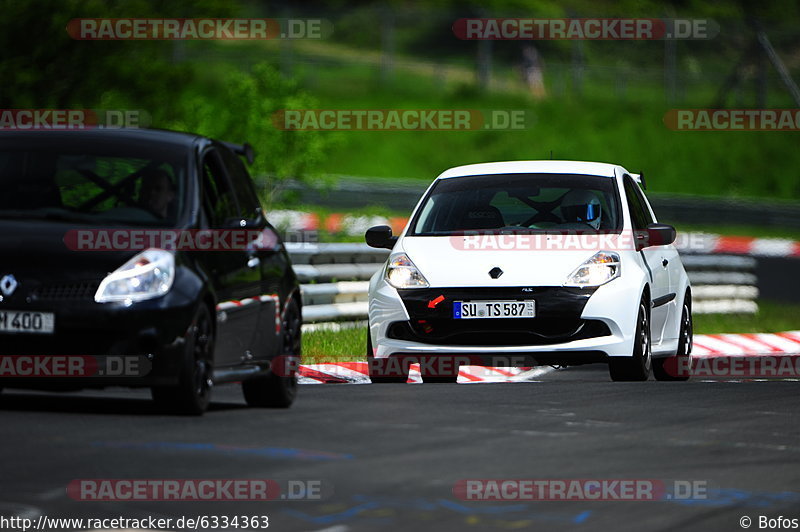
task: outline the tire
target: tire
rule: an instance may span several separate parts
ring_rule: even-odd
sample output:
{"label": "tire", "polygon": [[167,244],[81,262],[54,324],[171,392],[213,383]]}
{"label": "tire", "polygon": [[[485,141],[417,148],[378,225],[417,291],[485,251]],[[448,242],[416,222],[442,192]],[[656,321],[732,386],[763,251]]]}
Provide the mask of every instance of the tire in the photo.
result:
{"label": "tire", "polygon": [[375,359],[374,357],[370,331],[368,325],[367,332],[366,354],[368,365],[368,370],[371,382],[374,384],[401,383],[406,383],[408,379],[407,369],[404,374],[397,375],[395,370],[392,375],[387,375],[386,366],[386,359]]}
{"label": "tire", "polygon": [[202,415],[209,406],[213,384],[214,329],[211,320],[211,313],[206,305],[201,304],[188,331],[178,385],[173,387],[155,387],[151,390],[154,401],[162,408],[168,411],[188,415]]}
{"label": "tire", "polygon": [[423,374],[422,379],[424,383],[457,383],[458,373],[454,374],[440,375],[442,374],[432,375],[428,374],[428,375]]}
{"label": "tire", "polygon": [[250,407],[289,408],[293,403],[297,394],[297,363],[300,359],[302,347],[302,321],[299,307],[295,299],[291,299],[288,303],[281,322],[281,355],[286,363],[285,367],[289,368],[289,375],[279,375],[274,372],[246,380],[242,384],[243,394],[246,402]]}
{"label": "tire", "polygon": [[652,365],[649,314],[647,307],[647,302],[643,299],[640,303],[637,319],[632,357],[610,357],[609,362],[609,371],[612,381],[646,381],[649,377]]}
{"label": "tire", "polygon": [[663,381],[688,381],[691,375],[691,353],[693,345],[693,323],[691,311],[691,298],[688,292],[685,296],[682,310],[679,337],[678,349],[675,355],[670,357],[655,359],[653,361],[653,372],[656,380]]}
{"label": "tire", "polygon": [[[457,381],[459,370],[458,366],[453,367],[452,363],[448,364],[448,358],[437,358],[432,360],[432,364],[430,360],[420,360],[420,366],[421,376],[424,383],[456,383]],[[452,357],[454,363],[456,357]]]}

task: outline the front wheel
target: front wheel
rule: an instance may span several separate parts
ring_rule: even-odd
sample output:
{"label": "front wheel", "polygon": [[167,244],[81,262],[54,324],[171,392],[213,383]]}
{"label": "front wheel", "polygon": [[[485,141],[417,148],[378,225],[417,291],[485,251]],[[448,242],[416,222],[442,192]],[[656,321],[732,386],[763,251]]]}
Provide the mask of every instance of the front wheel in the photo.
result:
{"label": "front wheel", "polygon": [[214,341],[214,332],[211,320],[211,313],[206,305],[201,304],[194,318],[186,336],[186,340],[180,372],[178,385],[173,387],[155,387],[151,390],[154,401],[164,409],[178,413],[192,415],[200,415],[207,409],[210,402],[212,388]]}
{"label": "front wheel", "polygon": [[609,368],[610,376],[613,381],[646,381],[649,377],[652,365],[650,334],[649,313],[647,307],[647,303],[644,299],[640,302],[634,339],[633,353],[631,357],[610,357],[609,362]]}
{"label": "front wheel", "polygon": [[451,384],[453,383],[457,383],[458,373],[448,373],[446,374],[437,373],[433,374],[421,374],[423,383],[440,383],[438,384],[447,383]]}
{"label": "front wheel", "polygon": [[459,367],[457,357],[444,356],[442,357],[436,357],[432,359],[425,359],[420,360],[420,371],[423,383],[456,383],[459,375]]}
{"label": "front wheel", "polygon": [[289,408],[295,400],[297,392],[297,368],[301,355],[301,345],[302,323],[300,309],[296,301],[292,298],[287,305],[281,324],[281,340],[282,344],[281,357],[281,365],[288,371],[280,371],[280,375],[273,371],[266,375],[245,380],[242,384],[244,398],[249,406],[256,407]]}
{"label": "front wheel", "polygon": [[691,301],[688,292],[684,299],[681,318],[678,349],[675,355],[665,358],[661,358],[653,360],[653,372],[656,379],[660,381],[688,381],[691,375],[691,354],[693,343],[693,324],[691,310]]}

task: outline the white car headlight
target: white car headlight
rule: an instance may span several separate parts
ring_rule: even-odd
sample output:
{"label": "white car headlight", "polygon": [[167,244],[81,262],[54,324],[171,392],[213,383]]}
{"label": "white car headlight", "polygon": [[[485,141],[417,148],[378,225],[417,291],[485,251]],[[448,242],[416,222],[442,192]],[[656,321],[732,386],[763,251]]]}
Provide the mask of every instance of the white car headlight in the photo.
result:
{"label": "white car headlight", "polygon": [[602,251],[597,253],[583,263],[569,276],[564,284],[565,286],[588,287],[595,287],[606,283],[620,276],[621,267],[619,254],[612,252]]}
{"label": "white car headlight", "polygon": [[146,300],[160,296],[168,292],[172,286],[175,274],[175,261],[174,254],[165,250],[150,248],[136,255],[119,268],[110,274],[101,282],[95,295],[95,301],[99,303],[118,301],[126,301],[130,302]]}
{"label": "white car headlight", "polygon": [[398,289],[423,288],[428,287],[429,283],[405,253],[392,256],[387,264],[386,273],[386,278],[390,285]]}

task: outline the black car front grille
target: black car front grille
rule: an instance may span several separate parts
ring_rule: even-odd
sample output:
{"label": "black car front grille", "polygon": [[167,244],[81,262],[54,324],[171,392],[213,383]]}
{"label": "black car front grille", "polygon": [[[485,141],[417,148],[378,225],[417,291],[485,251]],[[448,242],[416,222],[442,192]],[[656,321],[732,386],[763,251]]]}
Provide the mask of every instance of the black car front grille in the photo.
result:
{"label": "black car front grille", "polygon": [[37,301],[92,301],[99,286],[99,281],[79,281],[77,282],[67,282],[42,284],[34,289],[31,294],[32,298]]}
{"label": "black car front grille", "polygon": [[469,320],[425,319],[395,322],[390,325],[387,333],[389,338],[438,345],[479,346],[516,346],[549,345],[578,340],[606,336],[611,334],[607,325],[600,320],[536,318],[518,318],[514,319]]}
{"label": "black car front grille", "polygon": [[535,301],[537,319],[557,319],[564,323],[579,319],[585,306],[596,289],[553,286],[543,287],[466,287],[409,289],[397,290],[400,296],[411,320],[434,320],[438,319],[453,320],[453,302],[460,301],[501,300],[524,301]]}

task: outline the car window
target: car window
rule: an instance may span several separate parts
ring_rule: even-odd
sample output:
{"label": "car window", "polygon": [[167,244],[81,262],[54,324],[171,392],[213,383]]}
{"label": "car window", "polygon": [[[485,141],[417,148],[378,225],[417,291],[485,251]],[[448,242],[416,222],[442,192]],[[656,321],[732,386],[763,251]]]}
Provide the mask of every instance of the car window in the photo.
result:
{"label": "car window", "polygon": [[474,230],[570,231],[590,231],[617,232],[622,228],[614,179],[605,177],[570,174],[506,174],[502,175],[470,176],[439,180],[425,199],[412,225],[412,235],[442,235]]}
{"label": "car window", "polygon": [[146,149],[135,151],[129,148],[104,145],[76,145],[66,142],[62,144],[0,150],[0,185],[4,191],[0,199],[0,212],[10,215],[16,213],[30,217],[79,217],[89,223],[117,222],[150,225],[174,225],[183,207],[186,169],[185,159],[175,154],[165,159],[161,153],[147,153]]}
{"label": "car window", "polygon": [[222,156],[223,161],[230,177],[232,185],[237,197],[240,209],[240,217],[243,219],[251,219],[256,216],[257,210],[260,206],[256,194],[251,178],[242,160],[228,149],[222,146],[218,151]]}
{"label": "car window", "polygon": [[239,207],[225,172],[218,151],[210,150],[204,156],[202,162],[203,186],[203,205],[212,228],[228,227],[233,220],[241,219]]}
{"label": "car window", "polygon": [[635,194],[639,199],[639,203],[640,203],[645,220],[648,225],[655,222],[655,221],[648,207],[648,203],[640,186],[634,181],[633,184],[633,190]]}
{"label": "car window", "polygon": [[634,229],[645,229],[653,220],[647,208],[642,199],[641,192],[636,184],[630,176],[626,175],[624,178],[624,184],[625,192]]}

